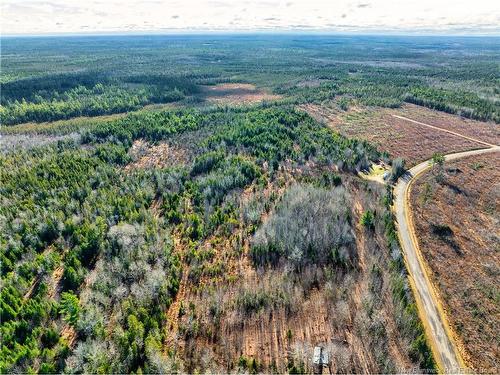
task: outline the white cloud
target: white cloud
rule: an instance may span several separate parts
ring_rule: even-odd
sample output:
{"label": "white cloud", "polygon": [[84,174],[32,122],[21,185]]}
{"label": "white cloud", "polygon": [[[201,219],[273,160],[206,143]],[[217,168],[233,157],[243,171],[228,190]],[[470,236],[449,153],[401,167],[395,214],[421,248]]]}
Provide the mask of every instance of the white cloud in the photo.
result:
{"label": "white cloud", "polygon": [[500,29],[500,7],[492,0],[465,1],[461,0],[363,0],[359,1],[339,0],[292,0],[288,1],[270,0],[266,1],[234,0],[91,0],[87,1],[81,0],[3,0],[0,6],[1,14],[2,34],[30,34],[134,31],[139,32],[162,31],[222,31],[283,30],[304,29],[326,31],[389,31],[404,32],[491,33],[498,34]]}

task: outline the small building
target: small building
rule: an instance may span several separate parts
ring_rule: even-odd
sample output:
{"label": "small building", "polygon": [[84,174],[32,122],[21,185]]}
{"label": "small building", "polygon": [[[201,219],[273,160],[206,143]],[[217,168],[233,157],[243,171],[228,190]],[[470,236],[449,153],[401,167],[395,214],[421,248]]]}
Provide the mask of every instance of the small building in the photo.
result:
{"label": "small building", "polygon": [[318,365],[322,365],[322,348],[318,346],[314,348],[313,359],[313,365],[320,366]]}
{"label": "small building", "polygon": [[313,365],[319,367],[328,366],[329,361],[329,357],[328,353],[323,347],[319,346],[318,346],[314,348],[313,359]]}

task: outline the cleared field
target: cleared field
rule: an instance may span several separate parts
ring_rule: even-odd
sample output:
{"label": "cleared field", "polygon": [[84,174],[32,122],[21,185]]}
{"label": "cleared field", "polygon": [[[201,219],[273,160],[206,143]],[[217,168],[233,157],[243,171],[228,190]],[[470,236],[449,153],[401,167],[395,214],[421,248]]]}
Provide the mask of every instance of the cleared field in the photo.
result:
{"label": "cleared field", "polygon": [[279,95],[270,94],[261,89],[256,88],[253,84],[233,83],[227,83],[211,86],[205,86],[202,90],[201,96],[207,101],[214,104],[227,105],[243,105],[266,101],[277,100],[281,98]]}
{"label": "cleared field", "polygon": [[500,126],[492,122],[481,122],[429,109],[411,104],[407,104],[397,111],[399,115],[407,117],[417,121],[421,122],[450,131],[456,132],[465,136],[472,137],[482,141],[494,144],[500,144]]}
{"label": "cleared field", "polygon": [[498,213],[500,212],[500,169],[500,157],[499,153],[470,157],[445,164],[442,183],[436,180],[437,171],[427,173],[417,180],[411,191],[411,203],[419,246],[431,271],[431,275],[443,301],[450,322],[459,339],[462,355],[476,371],[496,372],[500,362],[500,349],[498,339],[498,329],[500,322],[500,295],[497,288],[500,283],[500,258],[498,254],[500,247],[500,229]]}
{"label": "cleared field", "polygon": [[[434,117],[431,125],[458,133],[466,128],[456,116],[446,115],[430,110],[413,106],[406,106],[402,109],[362,108],[354,108],[347,111],[342,111],[333,106],[321,106],[308,104],[301,107],[318,120],[324,122],[343,135],[352,138],[364,139],[376,145],[381,151],[385,151],[393,158],[400,157],[405,159],[408,166],[412,166],[431,157],[434,152],[444,153],[457,152],[466,150],[487,147],[483,144],[467,139],[420,124],[392,116],[397,115],[402,116],[422,122],[426,119],[424,115],[430,112]],[[474,122],[474,129],[478,131],[467,129],[464,136],[468,134],[472,137],[476,136],[479,140],[492,142],[497,136],[496,126],[489,123]],[[449,124],[447,119],[451,117],[454,121]],[[440,120],[439,116],[444,116]]]}

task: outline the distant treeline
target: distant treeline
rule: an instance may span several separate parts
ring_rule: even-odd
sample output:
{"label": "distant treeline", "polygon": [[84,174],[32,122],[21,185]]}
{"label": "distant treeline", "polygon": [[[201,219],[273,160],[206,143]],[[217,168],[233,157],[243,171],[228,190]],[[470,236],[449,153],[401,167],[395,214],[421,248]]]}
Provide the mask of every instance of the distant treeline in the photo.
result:
{"label": "distant treeline", "polygon": [[281,94],[291,103],[320,102],[342,95],[356,98],[361,104],[388,107],[396,107],[408,102],[476,119],[499,122],[500,76],[497,63],[500,56],[500,49],[495,39],[487,38],[472,39],[456,38],[345,37],[287,37],[283,36],[223,37],[143,37],[131,38],[103,37],[32,40],[28,39],[3,40],[1,104],[0,119],[6,125],[31,121],[36,122],[122,112],[136,109],[150,103],[162,103],[180,100],[197,92],[199,85],[229,82],[251,82]]}

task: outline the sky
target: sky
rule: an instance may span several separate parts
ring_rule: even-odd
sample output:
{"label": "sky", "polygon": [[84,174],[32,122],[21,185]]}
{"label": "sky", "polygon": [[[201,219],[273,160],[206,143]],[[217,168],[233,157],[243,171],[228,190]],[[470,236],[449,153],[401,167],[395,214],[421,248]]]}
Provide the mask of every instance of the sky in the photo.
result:
{"label": "sky", "polygon": [[446,34],[458,34],[462,35],[487,34],[500,35],[500,1],[490,0],[363,0],[358,1],[344,0],[185,0],[26,0],[2,0],[0,4],[1,35],[34,35],[76,33],[170,33],[201,32],[304,31],[353,33]]}

